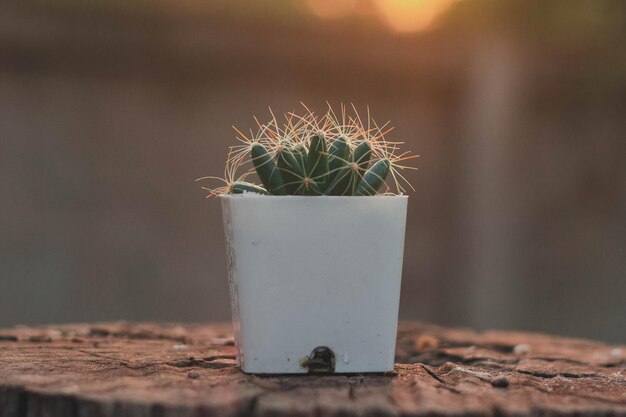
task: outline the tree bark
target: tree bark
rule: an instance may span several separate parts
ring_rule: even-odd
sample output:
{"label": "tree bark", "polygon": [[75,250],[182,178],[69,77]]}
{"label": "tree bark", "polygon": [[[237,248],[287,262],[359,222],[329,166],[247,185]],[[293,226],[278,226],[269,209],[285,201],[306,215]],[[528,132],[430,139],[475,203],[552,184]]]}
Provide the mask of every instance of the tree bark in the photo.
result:
{"label": "tree bark", "polygon": [[105,324],[76,324],[33,328],[25,327],[0,330],[0,417],[84,417],[317,416],[516,416],[626,416],[626,346],[607,346],[598,342],[518,332],[476,332],[464,329],[451,329],[415,323],[401,323],[399,331],[395,372],[375,375],[283,376],[256,376],[243,374],[237,367],[230,325],[190,325],[109,323]]}

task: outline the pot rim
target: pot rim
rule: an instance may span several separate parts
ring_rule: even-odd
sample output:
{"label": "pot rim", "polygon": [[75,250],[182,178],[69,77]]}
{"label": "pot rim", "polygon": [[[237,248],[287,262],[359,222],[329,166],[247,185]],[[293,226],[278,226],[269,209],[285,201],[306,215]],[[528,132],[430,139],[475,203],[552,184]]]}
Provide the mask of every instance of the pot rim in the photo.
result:
{"label": "pot rim", "polygon": [[265,199],[288,200],[336,200],[340,199],[345,200],[351,199],[362,200],[376,199],[385,198],[383,199],[392,198],[408,199],[409,196],[405,194],[397,195],[384,195],[362,196],[335,196],[319,195],[315,196],[285,195],[265,195],[252,192],[240,194],[223,194],[218,197],[222,199],[258,199],[256,198]]}

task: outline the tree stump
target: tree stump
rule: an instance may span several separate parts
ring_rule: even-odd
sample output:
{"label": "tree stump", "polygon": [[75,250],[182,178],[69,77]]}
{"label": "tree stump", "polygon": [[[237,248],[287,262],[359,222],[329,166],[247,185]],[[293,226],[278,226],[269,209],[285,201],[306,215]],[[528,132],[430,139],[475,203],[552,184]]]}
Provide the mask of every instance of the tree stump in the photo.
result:
{"label": "tree stump", "polygon": [[395,372],[373,375],[258,376],[243,374],[236,364],[230,325],[113,324],[82,324],[0,330],[0,417],[50,417],[253,416],[530,416],[626,416],[626,347],[605,345],[597,342],[526,333],[489,331],[480,333],[464,329],[451,329],[415,323],[400,324]]}

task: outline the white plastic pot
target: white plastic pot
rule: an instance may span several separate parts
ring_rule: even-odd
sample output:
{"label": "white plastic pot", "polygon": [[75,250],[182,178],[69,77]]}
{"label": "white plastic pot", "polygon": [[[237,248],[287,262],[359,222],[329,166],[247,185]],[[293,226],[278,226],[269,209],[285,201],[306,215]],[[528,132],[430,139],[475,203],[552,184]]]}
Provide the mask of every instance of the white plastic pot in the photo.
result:
{"label": "white plastic pot", "polygon": [[393,371],[407,206],[407,196],[338,197],[316,196],[264,196],[247,193],[243,195],[223,195],[222,200],[227,249],[232,310],[238,361],[243,372],[260,374],[325,372],[346,373]]}

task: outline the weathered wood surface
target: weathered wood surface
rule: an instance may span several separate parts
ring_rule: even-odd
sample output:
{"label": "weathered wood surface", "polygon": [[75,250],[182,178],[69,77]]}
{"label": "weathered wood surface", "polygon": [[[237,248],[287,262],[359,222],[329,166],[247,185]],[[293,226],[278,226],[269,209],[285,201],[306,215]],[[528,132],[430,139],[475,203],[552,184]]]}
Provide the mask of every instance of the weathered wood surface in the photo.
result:
{"label": "weathered wood surface", "polygon": [[43,416],[49,417],[212,416],[513,416],[626,416],[626,348],[589,341],[513,332],[477,332],[404,322],[400,327],[395,373],[385,375],[284,376],[262,377],[243,374],[236,365],[229,325],[168,325],[115,323],[93,325],[84,324],[0,330],[0,417]]}

